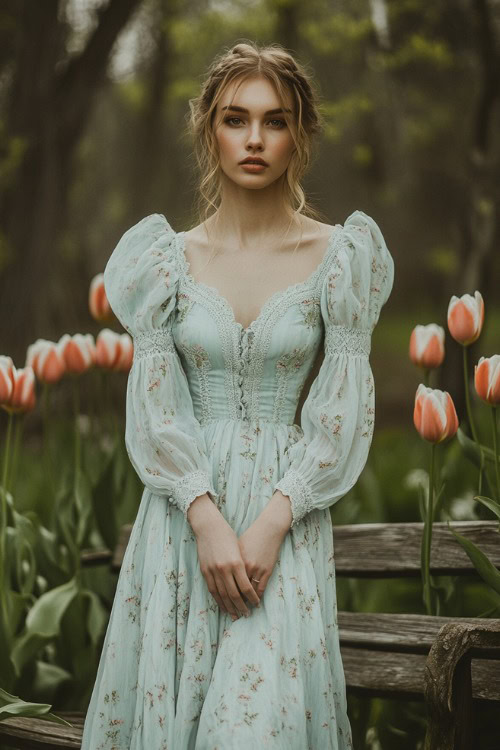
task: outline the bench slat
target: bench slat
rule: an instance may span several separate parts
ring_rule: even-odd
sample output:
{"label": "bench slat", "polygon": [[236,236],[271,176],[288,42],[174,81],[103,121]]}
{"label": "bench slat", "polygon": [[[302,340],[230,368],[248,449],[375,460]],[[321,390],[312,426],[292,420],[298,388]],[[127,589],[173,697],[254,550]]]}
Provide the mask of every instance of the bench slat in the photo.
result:
{"label": "bench slat", "polygon": [[7,747],[22,750],[36,750],[58,748],[70,750],[80,749],[81,744],[85,714],[78,712],[64,712],[54,711],[57,715],[73,724],[73,728],[37,718],[23,718],[25,717],[7,719],[0,722],[0,742]]}
{"label": "bench slat", "polygon": [[[420,559],[423,522],[339,525],[334,527],[335,564],[337,576],[368,577],[386,577],[421,576],[421,563]],[[487,555],[495,566],[500,569],[500,538],[497,521],[452,521],[449,528],[446,522],[434,522],[433,527],[431,550],[431,573],[435,575],[478,575],[470,559],[454,536],[450,528],[473,542]]]}
{"label": "bench slat", "polygon": [[[341,646],[341,653],[346,681],[347,689],[354,694],[411,700],[424,700],[424,675],[426,656],[421,654],[393,653]],[[482,701],[500,701],[500,670],[498,661],[483,659],[472,659],[471,666],[473,698]]]}
{"label": "bench slat", "polygon": [[[452,622],[468,623],[479,626],[486,621],[482,618],[461,618],[402,613],[395,614],[365,613],[338,611],[338,621],[340,642],[346,646],[376,650],[424,654],[428,653],[441,627],[446,624]],[[500,659],[500,649],[478,649],[470,652],[474,656],[484,658],[493,658]],[[485,620],[500,631],[500,619],[492,618]]]}

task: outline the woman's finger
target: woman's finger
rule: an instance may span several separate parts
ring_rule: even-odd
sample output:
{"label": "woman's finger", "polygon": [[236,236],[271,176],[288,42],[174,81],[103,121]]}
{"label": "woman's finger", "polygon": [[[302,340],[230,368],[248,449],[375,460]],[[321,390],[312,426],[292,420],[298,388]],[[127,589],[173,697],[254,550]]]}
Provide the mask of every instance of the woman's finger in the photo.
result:
{"label": "woman's finger", "polygon": [[233,603],[226,589],[225,582],[222,576],[218,572],[214,572],[214,577],[216,584],[218,590],[221,598],[227,611],[232,615],[238,616],[238,612]]}
{"label": "woman's finger", "polygon": [[205,577],[209,591],[212,595],[216,601],[220,609],[224,612],[228,613],[223,601],[218,591],[215,581],[214,576],[208,571]]}

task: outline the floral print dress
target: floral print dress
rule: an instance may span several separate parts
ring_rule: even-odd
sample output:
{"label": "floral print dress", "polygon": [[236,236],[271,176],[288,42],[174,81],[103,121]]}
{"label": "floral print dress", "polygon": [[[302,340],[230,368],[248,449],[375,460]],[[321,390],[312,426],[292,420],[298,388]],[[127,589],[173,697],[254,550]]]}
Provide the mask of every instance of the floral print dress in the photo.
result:
{"label": "floral print dress", "polygon": [[[353,487],[366,463],[374,428],[374,382],[369,360],[371,334],[393,286],[394,263],[377,223],[358,209],[343,224],[334,225],[323,260],[307,279],[272,295],[248,328],[237,322],[228,301],[215,289],[193,279],[184,251],[185,232],[175,232],[162,214],[148,215],[124,233],[108,261],[104,275],[105,290],[113,311],[134,340],[134,359],[127,385],[125,442],[130,459],[145,487],[122,565],[83,733],[82,750],[347,750],[352,744],[338,634],[333,535],[329,508]],[[239,537],[257,518],[277,488],[290,498],[293,520],[258,608],[234,621],[215,602],[200,571],[196,540],[186,516],[190,502],[206,491]],[[301,391],[321,346],[326,354],[301,411],[301,426],[293,423]]]}

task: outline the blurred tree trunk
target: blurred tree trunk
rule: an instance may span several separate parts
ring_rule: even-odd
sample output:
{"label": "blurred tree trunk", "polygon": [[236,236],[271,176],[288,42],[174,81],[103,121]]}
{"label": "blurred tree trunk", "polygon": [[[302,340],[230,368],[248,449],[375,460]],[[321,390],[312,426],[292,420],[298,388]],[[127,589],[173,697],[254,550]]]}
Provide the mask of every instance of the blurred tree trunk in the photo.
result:
{"label": "blurred tree trunk", "polygon": [[[170,21],[176,13],[175,3],[170,0],[161,0],[155,10],[158,17],[153,17],[151,36],[156,43],[150,69],[144,81],[146,99],[137,128],[136,145],[132,159],[131,180],[128,196],[130,203],[129,216],[135,215],[139,218],[151,213],[151,207],[156,196],[162,193],[161,183],[170,175],[170,163],[164,164],[163,169],[158,164],[158,155],[171,152],[172,160],[175,160],[175,144],[177,137],[168,139],[165,135],[171,124],[165,116],[165,103],[167,99],[172,46],[169,37]],[[168,219],[169,210],[165,208]],[[158,189],[157,180],[161,181]],[[167,140],[166,147],[162,147]]]}
{"label": "blurred tree trunk", "polygon": [[[500,97],[500,40],[495,35],[495,25],[488,0],[474,0],[475,18],[471,19],[474,23],[477,42],[477,53],[480,65],[481,78],[472,126],[472,142],[466,157],[463,203],[458,207],[457,228],[461,253],[456,276],[451,280],[447,300],[454,294],[460,296],[466,293],[473,295],[477,289],[485,298],[486,315],[489,302],[493,303],[497,291],[490,282],[493,276],[494,250],[498,238],[498,209],[500,194],[498,174],[493,152],[494,138],[497,134],[492,134],[496,106]],[[451,340],[441,372],[443,387],[453,395],[459,416],[467,422],[465,403],[465,386],[463,374],[462,347]],[[474,366],[481,355],[481,338],[469,348],[469,380],[473,389]]]}
{"label": "blurred tree trunk", "polygon": [[[0,224],[4,233],[3,241],[8,251],[8,258],[0,276],[1,317],[2,321],[1,350],[14,358],[16,366],[22,366],[26,345],[36,338],[55,336],[51,313],[51,302],[54,291],[51,283],[57,276],[51,272],[58,262],[58,240],[65,227],[68,191],[71,184],[72,159],[91,112],[93,98],[105,74],[110,54],[116,39],[141,0],[112,0],[97,11],[98,22],[82,52],[69,59],[64,45],[67,33],[60,0],[26,0],[11,4],[11,13],[17,27],[13,73],[8,93],[5,129],[9,147],[14,148],[15,139],[23,145],[18,165],[0,185]],[[21,331],[27,338],[22,341],[18,338]]]}

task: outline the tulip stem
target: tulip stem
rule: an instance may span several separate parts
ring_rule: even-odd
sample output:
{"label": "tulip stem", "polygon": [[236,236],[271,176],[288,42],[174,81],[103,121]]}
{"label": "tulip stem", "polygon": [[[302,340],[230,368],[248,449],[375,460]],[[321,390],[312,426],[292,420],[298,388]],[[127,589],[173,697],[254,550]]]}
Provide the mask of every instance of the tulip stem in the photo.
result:
{"label": "tulip stem", "polygon": [[10,410],[8,414],[7,432],[4,455],[2,476],[1,495],[0,533],[0,616],[2,619],[2,625],[6,626],[8,619],[7,607],[6,600],[9,583],[7,580],[6,542],[7,528],[7,485],[8,467],[10,456],[11,437],[12,433],[13,414]]}
{"label": "tulip stem", "polygon": [[436,446],[433,442],[431,445],[431,459],[429,477],[429,487],[428,491],[426,515],[424,522],[424,529],[423,570],[422,568],[424,601],[427,614],[433,614],[433,609],[431,593],[430,559],[431,551],[432,528],[434,517],[434,484],[435,462],[435,452]]}
{"label": "tulip stem", "polygon": [[500,470],[499,463],[500,459],[498,449],[497,426],[497,421],[496,416],[497,408],[494,404],[491,407],[492,428],[493,434],[493,443],[495,458],[495,463],[496,477],[498,498],[500,499]]}
{"label": "tulip stem", "polygon": [[470,428],[474,439],[479,449],[480,455],[480,466],[479,477],[478,494],[482,495],[482,481],[484,465],[484,456],[481,444],[479,440],[473,418],[470,400],[468,376],[468,346],[463,346],[463,361],[464,367],[465,389],[466,406]]}
{"label": "tulip stem", "polygon": [[74,479],[74,490],[76,495],[77,484],[80,467],[80,457],[81,447],[79,423],[79,393],[76,378],[73,379],[74,414],[75,416],[75,449],[74,462],[75,466]]}

